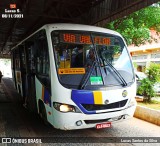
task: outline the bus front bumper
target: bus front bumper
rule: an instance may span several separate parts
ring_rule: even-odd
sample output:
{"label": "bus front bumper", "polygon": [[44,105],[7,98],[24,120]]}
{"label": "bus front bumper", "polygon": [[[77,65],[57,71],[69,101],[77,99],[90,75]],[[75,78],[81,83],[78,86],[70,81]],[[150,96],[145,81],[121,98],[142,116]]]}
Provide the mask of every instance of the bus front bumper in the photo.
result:
{"label": "bus front bumper", "polygon": [[130,118],[133,117],[134,112],[136,107],[136,105],[129,107],[122,110],[103,113],[91,114],[87,114],[89,115],[82,113],[71,113],[73,112],[63,113],[58,111],[54,109],[53,113],[54,113],[53,117],[53,121],[52,125],[56,128],[64,130],[82,129],[89,128],[93,128],[97,126],[95,125],[102,123],[111,122],[111,124],[117,122],[125,120]]}

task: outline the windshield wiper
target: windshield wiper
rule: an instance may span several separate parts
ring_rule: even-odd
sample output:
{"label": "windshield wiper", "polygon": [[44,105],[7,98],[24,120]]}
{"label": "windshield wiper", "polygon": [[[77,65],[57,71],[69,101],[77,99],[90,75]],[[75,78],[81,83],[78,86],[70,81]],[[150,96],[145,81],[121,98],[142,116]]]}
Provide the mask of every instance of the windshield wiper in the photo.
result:
{"label": "windshield wiper", "polygon": [[80,84],[80,89],[84,89],[89,79],[89,78],[93,71],[95,67],[96,63],[95,60],[92,64],[92,65],[89,70],[85,75],[81,83],[82,83],[84,84]]}
{"label": "windshield wiper", "polygon": [[[87,84],[88,81],[90,76],[91,75],[93,71],[96,66],[96,64],[98,64],[100,65],[98,65],[99,69],[102,79],[103,84],[104,86],[104,81],[102,73],[102,70],[100,64],[100,60],[98,56],[98,54],[94,43],[92,33],[91,35],[91,41],[93,45],[94,54],[95,56],[95,60],[92,64],[91,68],[90,69],[86,74],[82,80],[82,81],[79,86],[80,89],[84,89]],[[82,82],[82,86],[81,84]]]}
{"label": "windshield wiper", "polygon": [[125,80],[119,72],[110,62],[105,59],[103,59],[105,63],[107,63],[108,66],[113,70],[120,80],[122,82],[122,86],[127,86],[127,82]]}
{"label": "windshield wiper", "polygon": [[98,65],[100,73],[102,78],[103,86],[105,83],[104,82],[104,78],[102,74],[102,69],[100,65],[100,59],[97,52],[94,42],[92,34],[91,35],[91,39],[93,46],[93,47],[95,58],[96,63],[98,63],[99,67]]}

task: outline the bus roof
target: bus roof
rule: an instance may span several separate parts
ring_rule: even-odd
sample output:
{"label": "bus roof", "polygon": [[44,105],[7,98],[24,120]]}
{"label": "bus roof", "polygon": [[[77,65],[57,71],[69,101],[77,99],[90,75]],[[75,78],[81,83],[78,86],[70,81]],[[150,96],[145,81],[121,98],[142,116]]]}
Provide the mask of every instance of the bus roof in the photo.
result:
{"label": "bus roof", "polygon": [[63,23],[57,23],[53,24],[48,24],[44,26],[47,26],[51,31],[54,30],[75,30],[88,31],[99,32],[108,33],[116,35],[121,36],[118,32],[108,29],[100,27],[88,25],[79,24]]}
{"label": "bus roof", "polygon": [[87,31],[96,32],[107,33],[119,36],[121,36],[118,32],[108,29],[100,27],[88,25],[80,24],[63,23],[62,23],[56,23],[52,24],[47,24],[43,26],[39,29],[27,37],[23,40],[21,41],[10,50],[12,50],[22,43],[23,42],[29,38],[33,35],[40,30],[45,29],[49,29],[49,31],[58,30],[76,30]]}

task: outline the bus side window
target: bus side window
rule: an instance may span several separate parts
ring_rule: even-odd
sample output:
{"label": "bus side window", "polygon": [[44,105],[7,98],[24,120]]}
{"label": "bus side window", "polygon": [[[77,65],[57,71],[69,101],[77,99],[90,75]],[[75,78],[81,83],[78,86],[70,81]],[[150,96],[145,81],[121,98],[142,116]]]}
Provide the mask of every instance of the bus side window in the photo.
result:
{"label": "bus side window", "polygon": [[18,46],[20,50],[20,52],[21,64],[21,68],[23,72],[26,72],[26,60],[25,56],[24,45],[20,45]]}
{"label": "bus side window", "polygon": [[50,92],[50,73],[49,75],[50,68],[48,47],[47,39],[45,34],[44,32],[42,36],[42,32],[41,34],[37,35],[37,38],[35,42],[36,54],[36,72],[37,76],[42,84],[49,89]]}
{"label": "bus side window", "polygon": [[26,57],[27,63],[28,61],[27,68],[27,72],[30,73],[34,73],[35,68],[34,57],[33,51],[34,49],[34,41],[32,40],[30,40],[26,42],[25,46],[27,54]]}

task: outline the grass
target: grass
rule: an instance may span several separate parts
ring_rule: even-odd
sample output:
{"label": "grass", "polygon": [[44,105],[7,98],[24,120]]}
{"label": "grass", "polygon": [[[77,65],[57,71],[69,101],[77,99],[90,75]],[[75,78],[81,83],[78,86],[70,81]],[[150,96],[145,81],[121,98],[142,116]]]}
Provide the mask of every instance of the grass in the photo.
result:
{"label": "grass", "polygon": [[139,102],[137,102],[138,104],[139,105],[147,107],[152,109],[159,110],[160,110],[160,100],[155,100],[155,99],[150,102],[152,103]]}

